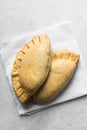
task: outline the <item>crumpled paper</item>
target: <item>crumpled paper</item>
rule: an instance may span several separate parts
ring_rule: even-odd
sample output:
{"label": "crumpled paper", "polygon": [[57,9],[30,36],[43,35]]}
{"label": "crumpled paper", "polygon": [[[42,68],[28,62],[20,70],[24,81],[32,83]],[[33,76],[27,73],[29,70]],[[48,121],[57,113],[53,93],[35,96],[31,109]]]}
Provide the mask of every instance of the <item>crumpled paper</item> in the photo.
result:
{"label": "crumpled paper", "polygon": [[[84,61],[82,57],[81,51],[80,51],[78,43],[74,36],[72,34],[70,28],[70,24],[69,22],[65,22],[48,28],[43,30],[38,31],[31,34],[27,34],[18,38],[17,39],[2,43],[0,46],[0,51],[6,74],[7,77],[9,82],[10,82],[9,86],[11,89],[12,94],[16,104],[18,112],[21,115],[29,115],[34,113],[43,109],[45,109],[49,107],[66,101],[80,97],[87,94],[87,69]],[[51,40],[51,50],[54,51],[52,50],[68,49],[76,52],[80,54],[80,58],[78,66],[74,76],[71,81],[67,86],[63,92],[56,98],[52,101],[48,103],[40,105],[33,105],[29,103],[25,104],[20,103],[13,90],[11,80],[11,71],[13,63],[15,59],[16,54],[24,44],[34,36],[34,35],[41,34],[41,33],[45,33],[48,34]]]}

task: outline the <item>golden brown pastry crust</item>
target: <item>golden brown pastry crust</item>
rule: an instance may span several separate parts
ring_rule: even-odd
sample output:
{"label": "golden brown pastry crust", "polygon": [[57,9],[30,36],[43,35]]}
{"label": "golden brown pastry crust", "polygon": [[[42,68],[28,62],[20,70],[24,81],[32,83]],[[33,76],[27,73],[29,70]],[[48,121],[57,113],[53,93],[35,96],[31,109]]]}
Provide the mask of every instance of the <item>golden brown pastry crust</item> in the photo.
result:
{"label": "golden brown pastry crust", "polygon": [[24,102],[29,99],[30,96],[37,91],[37,90],[43,83],[47,77],[50,67],[50,41],[48,36],[44,34],[36,36],[29,42],[17,53],[15,62],[14,63],[11,75],[12,75],[12,79],[13,87],[18,97],[21,102]]}
{"label": "golden brown pastry crust", "polygon": [[49,101],[59,94],[64,88],[70,80],[73,75],[75,70],[78,63],[79,57],[79,55],[71,51],[65,50],[62,50],[58,51],[54,51],[51,56],[52,59],[51,64],[51,68],[49,74],[49,75],[46,81],[38,91],[34,94],[33,98],[33,102],[38,103],[43,103]]}

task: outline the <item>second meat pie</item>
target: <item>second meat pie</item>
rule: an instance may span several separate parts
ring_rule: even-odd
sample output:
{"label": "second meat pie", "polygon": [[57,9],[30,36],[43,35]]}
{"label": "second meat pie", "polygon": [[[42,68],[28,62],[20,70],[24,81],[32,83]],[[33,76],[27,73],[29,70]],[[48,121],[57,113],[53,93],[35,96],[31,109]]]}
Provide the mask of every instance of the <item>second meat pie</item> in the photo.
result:
{"label": "second meat pie", "polygon": [[43,103],[49,101],[59,94],[60,94],[60,93],[65,87],[68,83],[72,77],[77,66],[79,58],[79,55],[71,51],[65,50],[62,50],[58,51],[52,52],[51,59],[51,68],[49,74],[49,75],[46,81],[42,86],[35,94],[33,97],[33,102],[38,103]]}

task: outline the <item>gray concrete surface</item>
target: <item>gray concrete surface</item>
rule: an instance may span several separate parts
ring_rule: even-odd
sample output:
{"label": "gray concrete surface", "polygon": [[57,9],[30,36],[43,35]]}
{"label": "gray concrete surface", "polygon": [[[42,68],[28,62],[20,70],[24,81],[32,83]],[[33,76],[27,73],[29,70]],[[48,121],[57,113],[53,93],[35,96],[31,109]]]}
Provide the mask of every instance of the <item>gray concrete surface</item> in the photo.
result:
{"label": "gray concrete surface", "polygon": [[[43,28],[56,24],[62,21],[68,20],[72,22],[72,26],[71,27],[73,31],[73,33],[76,37],[79,43],[82,53],[87,65],[87,57],[86,59],[87,52],[87,1],[85,0],[42,0],[44,1],[38,0],[0,0],[0,43],[4,41],[10,40],[25,33],[34,31]],[[21,117],[18,115],[16,107],[14,102],[6,79],[4,76],[3,65],[0,64],[0,130],[87,130],[87,96],[59,105],[37,113],[30,116]]]}

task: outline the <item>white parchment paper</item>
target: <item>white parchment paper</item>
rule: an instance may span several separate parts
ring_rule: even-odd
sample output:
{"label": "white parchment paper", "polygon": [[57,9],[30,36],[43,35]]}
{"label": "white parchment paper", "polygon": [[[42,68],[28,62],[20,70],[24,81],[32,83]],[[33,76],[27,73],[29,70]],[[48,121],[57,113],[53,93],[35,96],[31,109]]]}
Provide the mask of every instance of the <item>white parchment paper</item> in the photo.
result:
{"label": "white parchment paper", "polygon": [[[35,32],[31,34],[27,34],[25,35],[10,41],[2,43],[0,46],[0,52],[4,66],[6,73],[6,75],[10,84],[9,85],[10,88],[13,95],[13,97],[17,106],[18,113],[21,115],[29,115],[36,112],[49,107],[53,105],[55,105],[69,100],[74,99],[76,98],[87,94],[87,69],[81,54],[77,41],[73,35],[72,34],[70,28],[70,23],[68,22],[66,22],[64,23],[50,27],[46,29],[36,32]],[[25,105],[20,103],[15,94],[12,87],[11,79],[11,75],[10,75],[13,63],[15,59],[16,53],[20,50],[23,45],[35,35],[42,34],[40,33],[44,33],[48,34],[51,40],[51,50],[54,51],[52,50],[68,49],[76,52],[80,54],[80,58],[79,62],[78,67],[74,76],[71,81],[67,86],[63,92],[56,98],[52,101],[46,104],[40,105],[33,105],[28,103],[26,104]]]}

